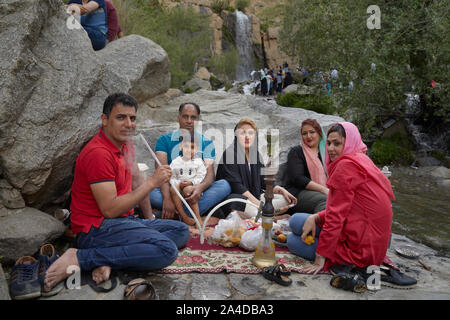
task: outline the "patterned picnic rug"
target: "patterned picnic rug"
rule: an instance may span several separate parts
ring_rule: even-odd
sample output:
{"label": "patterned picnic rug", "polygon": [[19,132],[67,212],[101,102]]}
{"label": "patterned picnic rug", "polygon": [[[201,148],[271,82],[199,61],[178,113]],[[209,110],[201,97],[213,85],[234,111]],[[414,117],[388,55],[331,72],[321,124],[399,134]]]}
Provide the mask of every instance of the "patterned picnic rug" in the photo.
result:
{"label": "patterned picnic rug", "polygon": [[[222,246],[206,240],[201,244],[199,235],[191,233],[191,237],[185,248],[180,250],[178,257],[173,264],[159,271],[159,273],[178,274],[195,272],[204,273],[219,273],[223,271],[229,273],[258,274],[262,270],[253,265],[252,260],[254,253],[246,251],[238,247],[226,248]],[[287,248],[276,246],[276,255],[279,264],[283,264],[291,271],[301,273],[301,268],[308,262],[295,255],[291,254]]]}

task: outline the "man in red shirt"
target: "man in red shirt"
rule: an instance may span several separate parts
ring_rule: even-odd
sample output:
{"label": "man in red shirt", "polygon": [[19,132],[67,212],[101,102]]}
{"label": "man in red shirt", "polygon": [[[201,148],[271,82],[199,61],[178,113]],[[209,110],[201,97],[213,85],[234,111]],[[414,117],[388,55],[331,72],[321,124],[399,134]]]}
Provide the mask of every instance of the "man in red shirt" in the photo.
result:
{"label": "man in red shirt", "polygon": [[[83,149],[77,158],[72,189],[71,217],[72,229],[77,236],[77,249],[73,248],[69,249],[47,269],[45,280],[45,290],[49,290],[59,282],[68,277],[67,269],[71,266],[78,266],[82,270],[92,270],[92,278],[97,283],[107,280],[112,269],[154,270],[163,268],[171,264],[177,257],[179,248],[183,247],[189,239],[189,228],[182,222],[171,220],[154,220],[148,194],[154,189],[169,181],[171,174],[170,166],[161,166],[156,169],[153,175],[145,180],[140,174],[135,160],[133,143],[131,139],[136,129],[136,121],[137,101],[132,97],[121,92],[107,96],[103,107],[102,126],[100,130]],[[143,214],[143,219],[134,217],[133,210],[138,204]]]}

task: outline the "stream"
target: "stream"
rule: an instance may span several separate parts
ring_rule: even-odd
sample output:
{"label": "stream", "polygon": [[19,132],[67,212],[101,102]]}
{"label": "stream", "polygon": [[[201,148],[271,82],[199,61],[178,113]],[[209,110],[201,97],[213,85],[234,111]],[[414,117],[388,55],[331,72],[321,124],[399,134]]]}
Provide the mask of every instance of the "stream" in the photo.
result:
{"label": "stream", "polygon": [[433,178],[426,174],[423,174],[423,169],[403,168],[391,168],[392,174],[390,178],[396,200],[393,201],[393,206],[394,216],[392,229],[394,233],[404,235],[417,242],[422,243],[438,251],[439,255],[450,257],[450,188],[441,184],[439,178]]}

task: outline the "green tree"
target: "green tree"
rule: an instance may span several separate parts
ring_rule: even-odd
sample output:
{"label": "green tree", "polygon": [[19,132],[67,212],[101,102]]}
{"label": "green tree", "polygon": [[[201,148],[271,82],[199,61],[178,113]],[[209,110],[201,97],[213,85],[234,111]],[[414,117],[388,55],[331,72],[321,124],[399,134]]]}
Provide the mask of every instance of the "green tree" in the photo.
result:
{"label": "green tree", "polygon": [[[370,15],[366,9],[375,2],[371,0],[292,0],[287,2],[280,34],[283,50],[289,54],[298,57],[301,65],[313,70],[327,71],[336,68],[339,72],[339,81],[345,86],[340,90],[333,87],[333,97],[338,100],[341,114],[358,125],[364,138],[373,142],[379,133],[378,129],[387,118],[401,119],[409,112],[405,103],[405,92],[412,92],[420,95],[421,102],[417,113],[423,124],[430,131],[448,130],[450,123],[450,115],[448,78],[450,62],[449,24],[450,0],[385,0],[376,2],[381,12],[380,29],[368,29],[367,22]],[[345,87],[349,81],[354,81],[354,89],[348,91]],[[430,84],[433,80],[440,84],[433,89]],[[372,63],[377,67],[374,71],[370,68]]]}
{"label": "green tree", "polygon": [[171,9],[164,7],[161,1],[155,0],[126,0],[119,2],[115,1],[114,3],[118,12],[120,22],[125,34],[138,34],[148,38],[163,47],[169,56],[171,79],[171,86],[176,88],[181,86],[193,73],[195,63],[201,60],[202,58],[211,56],[210,46],[212,41],[212,30],[209,25],[210,23],[209,16],[198,13],[191,8],[175,7]]}

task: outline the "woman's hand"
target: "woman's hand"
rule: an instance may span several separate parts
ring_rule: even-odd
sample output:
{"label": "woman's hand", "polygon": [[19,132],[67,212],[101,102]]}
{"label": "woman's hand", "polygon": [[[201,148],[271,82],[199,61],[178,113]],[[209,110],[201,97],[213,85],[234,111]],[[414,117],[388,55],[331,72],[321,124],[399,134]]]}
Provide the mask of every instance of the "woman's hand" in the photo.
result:
{"label": "woman's hand", "polygon": [[303,230],[303,232],[301,236],[301,240],[305,243],[306,243],[306,237],[311,233],[314,238],[315,238],[316,226],[316,222],[315,222],[317,214],[311,214],[306,220],[303,226],[302,232]]}
{"label": "woman's hand", "polygon": [[279,186],[275,186],[273,190],[274,190],[274,193],[277,193],[283,195],[283,196],[289,204],[293,204],[296,205],[297,203],[297,198],[294,196],[284,188]]}
{"label": "woman's hand", "polygon": [[321,256],[316,253],[316,255],[315,260],[313,265],[309,265],[302,268],[302,272],[304,272],[310,274],[312,274],[311,273],[315,275],[320,271],[323,269],[326,259],[326,258]]}

